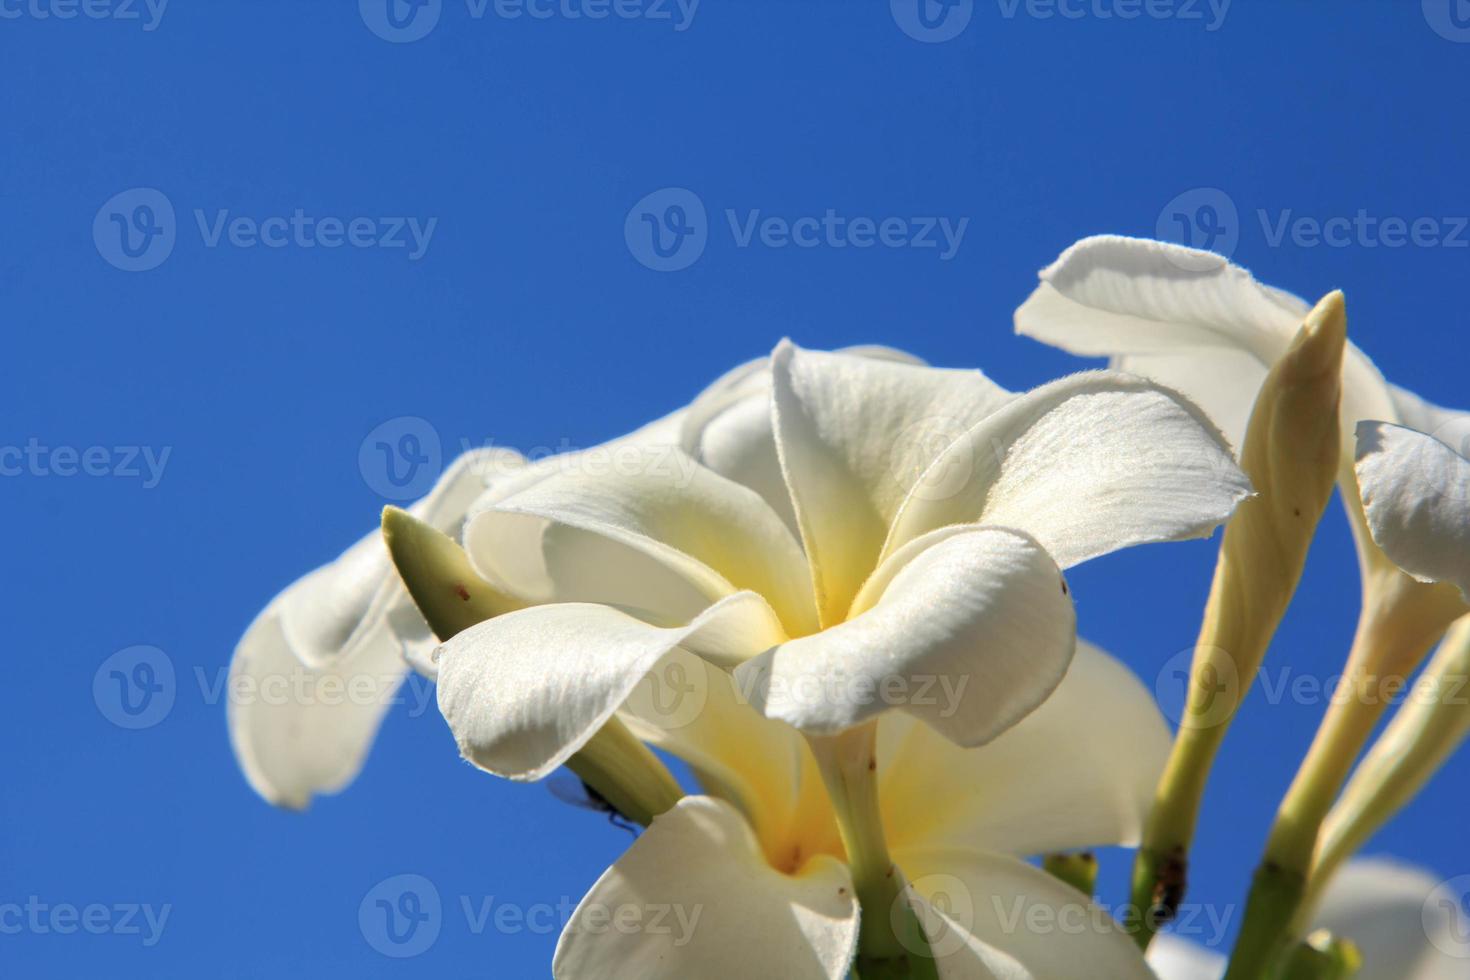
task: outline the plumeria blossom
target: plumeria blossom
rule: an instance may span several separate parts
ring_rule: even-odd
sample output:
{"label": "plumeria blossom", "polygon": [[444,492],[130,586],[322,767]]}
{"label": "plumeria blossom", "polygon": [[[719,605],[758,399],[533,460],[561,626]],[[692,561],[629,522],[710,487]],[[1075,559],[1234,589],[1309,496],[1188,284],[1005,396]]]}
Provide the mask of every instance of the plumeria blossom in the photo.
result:
{"label": "plumeria blossom", "polygon": [[[1016,396],[978,373],[799,349],[783,342],[755,389],[712,411],[692,407],[683,441],[700,455],[657,446],[629,467],[593,474],[566,466],[478,504],[464,535],[475,569],[494,586],[540,604],[474,626],[440,648],[439,705],[467,758],[491,772],[521,779],[541,778],[566,760],[616,712],[659,660],[678,647],[731,671],[754,707],[811,735],[834,734],[898,707],[958,745],[982,745],[1024,717],[1057,687],[1073,654],[1076,620],[1060,569],[1131,544],[1208,535],[1250,490],[1218,432],[1188,403],[1168,389],[1116,372],[1085,372]],[[959,693],[944,710],[917,693],[937,683]],[[771,458],[778,460],[781,485],[771,482]]]}
{"label": "plumeria blossom", "polygon": [[[1257,282],[1248,271],[1215,254],[1163,242],[1117,236],[1093,236],[1077,242],[1040,273],[1041,283],[1015,314],[1016,331],[1079,355],[1109,357],[1113,367],[1145,376],[1177,388],[1202,407],[1238,448],[1256,395],[1269,368],[1285,350],[1311,306],[1294,294]],[[1387,382],[1366,354],[1350,341],[1344,354],[1341,411],[1343,486],[1365,570],[1393,568],[1372,542],[1358,508],[1358,493],[1351,474],[1357,423],[1374,419],[1434,432],[1458,414],[1428,404],[1413,393]],[[1440,631],[1464,608],[1436,610]]]}
{"label": "plumeria blossom", "polygon": [[1439,437],[1406,426],[1374,421],[1360,423],[1357,433],[1356,471],[1364,510],[1373,539],[1394,562],[1418,580],[1426,582],[1448,581],[1470,596],[1470,460],[1451,446],[1470,446],[1470,415],[1428,407],[1442,420],[1434,428]]}
{"label": "plumeria blossom", "polygon": [[[338,792],[357,776],[382,719],[413,662],[426,662],[434,642],[393,568],[376,528],[332,562],[305,575],[274,598],[249,626],[234,652],[229,677],[228,725],[233,749],[250,785],[270,803],[296,809],[305,808],[315,794]],[[488,477],[516,470],[523,462],[517,453],[487,449],[463,454],[447,468],[428,495],[412,507],[416,516],[443,531],[456,533],[470,504],[484,492]]]}
{"label": "plumeria blossom", "polygon": [[[1353,941],[1362,958],[1362,966],[1352,980],[1461,980],[1470,970],[1470,917],[1463,906],[1464,888],[1456,890],[1423,870],[1385,859],[1358,859],[1344,865],[1328,887],[1313,927]],[[1219,980],[1226,970],[1224,957],[1176,937],[1162,934],[1152,946],[1147,957],[1160,980]]]}
{"label": "plumeria blossom", "polygon": [[[435,642],[389,563],[380,532],[375,528],[334,561],[305,575],[277,595],[253,621],[236,648],[229,676],[229,729],[236,756],[251,786],[268,802],[297,810],[307,806],[314,795],[338,792],[357,777],[386,711],[411,667],[432,681],[437,673],[429,657]],[[638,446],[678,446],[686,431],[708,431],[717,439],[727,426],[741,424],[738,415],[723,415],[725,409],[762,385],[769,388],[766,357],[740,365],[709,386],[694,406],[678,410],[601,446],[531,461],[508,449],[488,448],[467,452],[452,463],[412,513],[434,527],[458,538],[468,510],[479,498],[495,499],[562,467],[614,467]],[[853,356],[917,363],[913,356],[883,346],[852,347]],[[755,474],[759,467],[742,460],[729,462]]]}
{"label": "plumeria blossom", "polygon": [[[1169,744],[1168,730],[1149,694],[1125,666],[1083,641],[1069,671],[1052,697],[984,748],[960,749],[922,722],[900,712],[885,716],[878,729],[878,774],[882,819],[895,855],[917,899],[941,977],[1046,980],[1085,974],[1090,980],[1142,980],[1151,976],[1130,936],[1090,899],[1020,858],[1042,852],[1135,842]],[[691,765],[708,795],[687,797],[653,824],[587,893],[561,936],[552,969],[558,980],[769,977],[791,980],[838,980],[847,976],[857,941],[859,912],[835,817],[811,753],[795,729],[754,712],[727,673],[678,648],[660,662],[658,675],[682,678],[702,707],[690,716],[649,696],[636,696],[620,714],[635,732]],[[666,909],[669,928],[610,929],[616,915]]]}

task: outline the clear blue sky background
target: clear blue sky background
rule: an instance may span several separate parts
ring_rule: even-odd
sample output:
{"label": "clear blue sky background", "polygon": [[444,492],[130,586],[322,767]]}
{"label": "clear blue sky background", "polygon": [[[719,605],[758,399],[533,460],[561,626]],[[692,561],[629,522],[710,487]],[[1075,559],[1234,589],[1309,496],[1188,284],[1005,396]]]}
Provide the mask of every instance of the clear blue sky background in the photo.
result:
{"label": "clear blue sky background", "polygon": [[[1073,19],[980,0],[955,38],[931,43],[908,36],[886,3],[705,1],[691,18],[510,18],[445,0],[432,31],[412,43],[382,40],[354,3],[228,2],[92,8],[139,18],[44,17],[65,0],[0,0],[0,331],[0,445],[169,448],[162,478],[64,475],[65,458],[3,478],[6,666],[0,729],[0,902],[171,906],[163,936],[0,934],[0,973],[7,977],[527,977],[547,975],[556,932],[474,930],[460,904],[573,902],[627,843],[627,836],[537,788],[503,783],[463,765],[437,711],[394,710],[359,782],[303,815],[272,810],[237,774],[213,687],[246,623],[274,592],[372,527],[385,500],[358,468],[359,445],[377,424],[400,415],[428,419],[449,454],[464,441],[525,447],[593,444],[680,405],[723,370],[789,336],[810,347],[884,341],[1023,389],[1080,366],[1078,361],[1011,334],[1010,316],[1045,264],[1076,238],[1101,231],[1152,235],[1180,193],[1192,213],[1264,279],[1310,296],[1345,287],[1354,335],[1390,377],[1444,403],[1464,403],[1468,233],[1447,219],[1470,214],[1465,183],[1470,47],[1447,13],[1434,25],[1418,3],[1239,0],[1218,16],[1118,19],[1109,0]],[[1207,800],[1192,898],[1238,902],[1273,810],[1324,707],[1255,691],[1230,738]],[[1072,574],[1083,633],[1126,659],[1149,683],[1194,637],[1215,543],[1137,549]],[[1271,660],[1272,678],[1334,675],[1350,637],[1358,586],[1344,519],[1334,506]],[[740,246],[724,215],[822,216],[830,208],[842,217],[969,219],[959,249]],[[207,217],[437,218],[427,249],[209,246],[194,211]],[[1470,760],[1459,758],[1373,846],[1452,875],[1470,871]],[[378,881],[406,872],[432,880],[446,906],[438,941],[412,959],[380,956],[358,930],[358,903]],[[178,675],[173,709],[152,728],[124,731],[98,711],[92,680],[107,656],[139,643],[165,650]],[[708,210],[707,247],[688,268],[664,273],[641,265],[624,239],[625,216],[641,197],[668,186],[690,189]],[[173,251],[152,271],[134,272],[93,221],[112,196],[138,187],[161,190],[175,210]],[[1437,219],[1441,244],[1394,247],[1273,241],[1261,221],[1357,216]],[[1123,900],[1124,864],[1108,864],[1104,898]]]}

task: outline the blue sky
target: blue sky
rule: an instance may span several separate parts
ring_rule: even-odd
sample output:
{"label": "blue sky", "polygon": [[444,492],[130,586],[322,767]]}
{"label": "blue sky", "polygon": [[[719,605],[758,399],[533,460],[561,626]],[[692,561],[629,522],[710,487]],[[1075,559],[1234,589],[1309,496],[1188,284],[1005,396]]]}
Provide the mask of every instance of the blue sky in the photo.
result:
{"label": "blue sky", "polygon": [[[0,118],[0,443],[5,455],[7,679],[0,721],[0,902],[74,908],[97,928],[60,931],[51,917],[0,935],[0,974],[19,977],[546,976],[559,918],[628,842],[625,834],[535,788],[500,782],[463,765],[431,701],[396,707],[359,782],[303,815],[274,811],[249,791],[231,758],[217,685],[244,625],[278,589],[366,532],[395,490],[359,451],[384,421],[422,418],[446,457],[466,445],[591,446],[681,404],[722,371],[789,336],[811,348],[879,341],[1025,389],[1081,363],[1012,334],[1009,315],[1058,251],[1086,233],[1164,234],[1226,249],[1265,280],[1311,297],[1344,287],[1353,335],[1391,378],[1445,404],[1464,403],[1470,21],[1462,3],[1152,0],[964,0],[956,7],[821,2],[437,1],[422,9],[346,3],[0,0],[0,58],[7,89]],[[1235,916],[1272,813],[1324,709],[1320,698],[1283,696],[1281,682],[1338,672],[1356,613],[1357,579],[1344,519],[1334,506],[1268,665],[1273,690],[1256,689],[1231,735],[1207,797],[1192,896]],[[1083,633],[1128,661],[1150,685],[1193,640],[1216,545],[1163,545],[1098,560],[1071,573]],[[1373,846],[1453,876],[1470,871],[1470,760],[1459,758]],[[414,957],[384,957],[359,927],[358,908],[378,883],[402,873],[425,877],[442,898],[439,935]],[[109,721],[107,658],[136,645],[158,648],[173,671],[172,704],[134,730]],[[1384,219],[1429,220],[1417,241],[1399,242]],[[1102,897],[1123,901],[1126,867],[1111,861]],[[639,215],[663,215],[659,251]],[[495,927],[502,904],[529,917]]]}

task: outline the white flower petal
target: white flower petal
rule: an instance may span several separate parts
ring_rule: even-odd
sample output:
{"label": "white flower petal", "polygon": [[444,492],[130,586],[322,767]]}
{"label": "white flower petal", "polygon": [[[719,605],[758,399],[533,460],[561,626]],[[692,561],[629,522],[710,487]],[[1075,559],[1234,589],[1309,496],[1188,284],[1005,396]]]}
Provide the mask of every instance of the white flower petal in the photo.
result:
{"label": "white flower petal", "polygon": [[[293,653],[308,665],[323,666],[338,656],[351,656],[357,644],[371,640],[381,620],[403,608],[412,609],[412,603],[394,572],[379,530],[375,528],[337,559],[297,581],[277,598],[282,627]],[[467,509],[484,488],[488,474],[517,470],[524,462],[519,455],[505,450],[487,449],[463,453],[445,471],[428,495],[409,508],[411,514],[443,532],[456,536]],[[420,625],[416,639],[427,640],[427,630]]]}
{"label": "white flower petal", "polygon": [[1159,980],[1222,980],[1228,964],[1226,957],[1189,941],[1170,934],[1160,934],[1154,938],[1147,955],[1147,960]]}
{"label": "white flower petal", "polygon": [[1374,541],[1399,566],[1420,581],[1452,583],[1470,596],[1470,462],[1440,441],[1414,429],[1378,422],[1364,422],[1358,426],[1356,471],[1364,509]]}
{"label": "white flower petal", "polygon": [[279,609],[271,605],[256,618],[234,653],[228,679],[227,724],[234,753],[252,789],[273,805],[303,810],[316,794],[337,793],[352,781],[360,770],[383,717],[406,674],[401,644],[387,621],[381,618],[359,635],[350,655],[336,657],[322,667],[307,666],[294,655],[283,631]]}
{"label": "white flower petal", "polygon": [[[771,374],[769,356],[746,363],[722,376],[691,403],[678,443],[690,455],[714,471],[758,492],[794,533],[800,533],[775,446],[770,407]],[[913,364],[924,364],[918,357],[890,348],[872,345],[845,348],[840,353],[876,360]]]}
{"label": "white flower petal", "polygon": [[770,868],[745,820],[728,804],[706,797],[686,797],[672,810],[660,816],[584,897],[559,940],[552,967],[556,980],[741,980],[752,977],[786,980],[844,980],[857,943],[858,909],[847,867],[829,856],[813,859],[796,875],[788,876]]}
{"label": "white flower petal", "polygon": [[542,778],[580,749],[627,700],[635,687],[670,649],[677,648],[733,663],[776,644],[784,637],[773,613],[761,597],[747,591],[715,603],[686,627],[658,628],[609,607],[568,603],[528,608],[488,620],[460,633],[442,646],[439,655],[438,704],[466,759],[493,773],[527,781]]}
{"label": "white flower petal", "polygon": [[1109,356],[1120,353],[1163,353],[1187,348],[1244,347],[1268,363],[1275,360],[1277,337],[1294,333],[1310,307],[1297,297],[1259,284],[1247,270],[1231,264],[1222,256],[1163,242],[1109,235],[1089,237],[1074,244],[1040,274],[1041,284],[1014,314],[1017,332],[1084,356]]}
{"label": "white flower petal", "polygon": [[803,351],[784,341],[772,355],[773,415],[782,470],[795,507],[824,625],[840,621],[866,575],[874,568],[891,520],[908,490],[931,461],[952,440],[1012,396],[978,372],[941,370],[848,355]]}
{"label": "white flower petal", "polygon": [[1267,365],[1244,350],[1217,348],[1205,353],[1198,351],[1161,354],[1130,354],[1112,358],[1110,368],[1148,378],[1184,394],[1200,408],[1220,429],[1237,455],[1242,447],[1254,401],[1268,373]]}
{"label": "white flower petal", "polygon": [[[921,915],[942,978],[946,980],[974,977],[1023,978],[1039,980],[1155,980],[1140,951],[1123,927],[1091,899],[1038,868],[1016,858],[961,848],[914,849],[894,850],[894,858],[915,892],[943,916],[942,926],[928,914]],[[989,962],[977,963],[980,953],[989,950]]]}
{"label": "white flower petal", "polygon": [[[1115,236],[1099,236],[1077,242],[1041,273],[1042,284],[1014,314],[1017,332],[1081,355],[1119,357],[1124,355],[1193,354],[1204,364],[1200,370],[1171,370],[1157,376],[1203,404],[1238,444],[1259,387],[1242,386],[1229,406],[1221,400],[1215,355],[1222,350],[1246,351],[1264,366],[1272,365],[1287,348],[1309,309],[1307,304],[1291,294],[1257,282],[1249,272],[1213,254],[1166,243]],[[1363,418],[1396,419],[1392,392],[1376,368],[1362,351],[1349,343],[1344,356],[1341,414],[1344,458],[1352,458],[1352,427]],[[1129,359],[1124,367],[1149,375],[1150,359]],[[1233,372],[1238,360],[1232,357],[1218,363]],[[1168,358],[1155,362],[1172,369],[1178,362]]]}
{"label": "white flower petal", "polygon": [[1087,372],[1058,380],[1020,396],[965,433],[937,459],[903,504],[884,551],[889,554],[925,533],[953,524],[980,523],[1015,527],[1035,536],[1063,568],[1135,544],[1209,535],[1251,490],[1221,436],[1197,408],[1172,392],[1145,380],[1112,372]]}
{"label": "white flower petal", "polygon": [[1354,940],[1363,958],[1363,966],[1353,980],[1449,980],[1463,978],[1470,969],[1470,922],[1458,902],[1463,896],[1451,889],[1444,889],[1432,875],[1415,868],[1385,859],[1361,859],[1347,862],[1328,885],[1313,926]]}
{"label": "white flower petal", "polygon": [[[232,696],[228,709],[230,736],[239,762],[251,786],[272,804],[304,808],[314,794],[340,792],[359,772],[389,702],[411,663],[420,664],[433,639],[393,568],[379,531],[375,529],[333,562],[314,571],[289,586],[256,617],[237,646],[231,665],[231,691],[244,690],[245,696]],[[448,468],[430,493],[410,509],[416,516],[446,533],[456,533],[464,514],[490,474],[513,471],[524,462],[517,454],[495,448],[465,453]],[[275,693],[268,698],[262,693],[268,686]],[[337,697],[327,695],[337,683]]]}
{"label": "white flower petal", "polygon": [[[574,598],[627,605],[665,621],[688,620],[691,597],[701,607],[745,588],[766,596],[791,631],[806,632],[816,627],[804,555],[787,527],[756,493],[702,466],[674,447],[623,447],[605,469],[591,466],[587,455],[474,515],[466,532],[466,546],[476,567],[492,566],[494,578],[504,580],[508,550],[532,529],[538,535],[550,597],[562,602]],[[673,573],[633,579],[650,564],[630,559],[631,550]],[[536,590],[524,577],[506,584],[519,594]]]}
{"label": "white flower petal", "polygon": [[812,734],[831,734],[875,716],[889,707],[900,707],[960,745],[980,745],[1023,718],[1055,689],[1071,660],[1075,639],[1075,614],[1057,566],[1039,545],[1024,534],[1000,528],[978,528],[947,536],[915,555],[893,575],[873,608],[820,633],[786,642],[736,669],[736,680],[756,708]]}
{"label": "white flower petal", "polygon": [[1067,674],[1054,693],[1016,725],[984,747],[963,750],[913,719],[895,713],[879,725],[880,796],[892,846],[959,845],[1022,856],[1137,842],[1171,746],[1171,733],[1150,692],[1124,664],[1081,639]]}
{"label": "white flower petal", "polygon": [[770,850],[789,833],[799,798],[805,744],[799,733],[787,724],[763,716],[742,699],[729,672],[677,647],[657,663],[618,714],[638,738],[687,762],[710,794],[727,800],[739,808]]}

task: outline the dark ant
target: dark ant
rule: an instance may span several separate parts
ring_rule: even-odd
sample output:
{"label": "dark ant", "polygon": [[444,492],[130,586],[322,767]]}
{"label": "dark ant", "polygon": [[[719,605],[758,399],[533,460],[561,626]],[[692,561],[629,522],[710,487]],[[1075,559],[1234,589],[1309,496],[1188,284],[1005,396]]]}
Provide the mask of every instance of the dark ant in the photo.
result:
{"label": "dark ant", "polygon": [[636,837],[638,833],[638,826],[616,808],[600,793],[586,782],[569,775],[562,775],[548,781],[548,786],[554,796],[567,804],[583,809],[605,814],[610,824]]}

